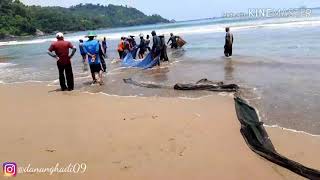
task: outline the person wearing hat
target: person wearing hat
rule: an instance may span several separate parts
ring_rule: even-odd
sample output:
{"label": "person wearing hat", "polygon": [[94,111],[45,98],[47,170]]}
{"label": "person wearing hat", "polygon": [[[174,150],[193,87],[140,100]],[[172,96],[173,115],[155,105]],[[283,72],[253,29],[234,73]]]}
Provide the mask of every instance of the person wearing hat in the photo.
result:
{"label": "person wearing hat", "polygon": [[140,43],[138,47],[140,49],[139,52],[139,56],[138,54],[139,59],[143,59],[144,57],[144,55],[146,51],[146,43],[144,37],[144,35],[142,34],[138,35],[140,36]]}
{"label": "person wearing hat", "polygon": [[[93,84],[97,83],[98,81],[101,86],[103,84],[103,80],[102,77],[103,71],[100,59],[99,51],[100,49],[100,44],[95,38],[97,35],[93,32],[89,32],[87,36],[85,37],[88,37],[88,41],[85,42],[84,47],[85,53],[86,53],[88,57],[88,61],[90,66],[91,73],[93,81]],[[97,73],[99,78],[97,81],[96,77],[96,75]]]}
{"label": "person wearing hat", "polygon": [[[157,36],[155,31],[152,31],[151,33],[153,37],[153,43],[151,51],[152,53],[153,58],[155,58],[159,56],[161,52],[161,44],[160,46],[161,41],[159,37]],[[160,65],[160,62],[157,64]]]}
{"label": "person wearing hat", "polygon": [[[59,72],[59,79],[61,90],[62,91],[69,90],[67,91],[72,91],[74,88],[74,80],[71,62],[72,57],[73,57],[76,51],[76,47],[72,45],[72,43],[64,40],[64,34],[60,32],[56,34],[56,37],[57,41],[52,43],[48,49],[48,53],[49,55],[57,60],[57,65]],[[72,49],[72,52],[69,56],[69,49]],[[66,79],[67,81],[67,86],[66,83]]]}

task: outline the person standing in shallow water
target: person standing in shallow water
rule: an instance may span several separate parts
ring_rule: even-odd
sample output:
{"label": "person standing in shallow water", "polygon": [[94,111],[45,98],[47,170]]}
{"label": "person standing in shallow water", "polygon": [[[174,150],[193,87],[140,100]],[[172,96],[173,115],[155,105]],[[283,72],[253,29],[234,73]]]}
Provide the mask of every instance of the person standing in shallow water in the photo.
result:
{"label": "person standing in shallow water", "polygon": [[[101,46],[100,43],[99,44],[99,55],[101,64],[104,72],[106,72],[106,62],[105,61],[106,55],[103,51]],[[99,40],[97,41],[99,42]]]}
{"label": "person standing in shallow water", "polygon": [[139,59],[143,59],[144,57],[144,55],[146,51],[146,45],[145,41],[144,36],[143,34],[138,35],[140,36],[140,44],[138,46],[139,50],[140,49],[138,54],[140,55],[138,55]]}
{"label": "person standing in shallow water", "polygon": [[[151,33],[153,37],[153,45],[151,50],[152,54],[152,56],[154,59],[159,56],[160,56],[161,50],[161,41],[159,37],[157,36],[155,31],[152,31]],[[160,66],[160,60],[158,63],[158,66]]]}
{"label": "person standing in shallow water", "polygon": [[[61,90],[62,91],[69,90],[67,91],[72,91],[74,88],[74,79],[72,69],[71,60],[74,55],[76,51],[76,47],[72,45],[70,41],[64,41],[64,37],[63,33],[57,33],[56,35],[57,41],[52,43],[48,50],[48,53],[51,57],[56,58],[57,62],[57,66],[59,71],[59,79]],[[73,49],[71,55],[69,55],[69,49]],[[67,80],[67,86],[65,82],[65,81]]]}
{"label": "person standing in shallow water", "polygon": [[104,55],[106,58],[107,49],[107,45],[106,38],[105,36],[102,42],[102,47]]}
{"label": "person standing in shallow water", "polygon": [[87,56],[84,50],[84,43],[82,39],[80,39],[79,42],[79,47],[80,53],[82,57],[83,67],[83,71],[87,71],[88,70],[88,66],[87,62],[86,58],[87,60]]}
{"label": "person standing in shallow water", "polygon": [[160,56],[160,60],[167,61],[169,61],[169,59],[167,55],[167,48],[165,40],[165,36],[163,35],[161,35],[159,36],[160,40],[161,51]]}
{"label": "person standing in shallow water", "polygon": [[150,38],[149,40],[150,36],[148,35],[147,34],[145,42],[146,45],[146,49],[150,52],[151,52],[150,43]]}
{"label": "person standing in shallow water", "polygon": [[[90,67],[91,72],[93,81],[93,85],[94,84],[98,82],[101,85],[103,85],[103,81],[102,77],[103,71],[100,59],[100,44],[95,38],[97,35],[93,32],[88,32],[90,33],[86,36],[90,39],[84,43],[84,49],[86,53],[88,56],[88,60]],[[96,77],[96,74],[98,74],[99,78],[97,81]]]}
{"label": "person standing in shallow water", "polygon": [[233,35],[230,31],[230,28],[228,27],[226,27],[226,33],[225,40],[224,53],[226,57],[232,56],[233,41],[234,39],[233,40]]}
{"label": "person standing in shallow water", "polygon": [[125,47],[123,46],[125,46],[124,42],[125,38],[123,37],[122,36],[118,45],[118,49],[117,49],[119,54],[119,58],[121,59],[125,58],[123,56]]}
{"label": "person standing in shallow water", "polygon": [[174,36],[173,33],[170,33],[170,37],[167,43],[168,44],[169,44],[171,40],[171,47],[173,50],[173,48],[177,49],[178,47],[177,38],[178,40],[179,36]]}

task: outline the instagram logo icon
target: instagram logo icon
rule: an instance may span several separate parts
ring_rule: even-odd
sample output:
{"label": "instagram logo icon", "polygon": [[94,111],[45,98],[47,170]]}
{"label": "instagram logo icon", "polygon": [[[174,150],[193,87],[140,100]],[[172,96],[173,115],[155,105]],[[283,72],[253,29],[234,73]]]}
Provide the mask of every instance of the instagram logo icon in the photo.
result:
{"label": "instagram logo icon", "polygon": [[8,177],[12,177],[16,176],[17,172],[17,167],[16,163],[8,162],[7,162],[3,164],[3,170],[4,176]]}

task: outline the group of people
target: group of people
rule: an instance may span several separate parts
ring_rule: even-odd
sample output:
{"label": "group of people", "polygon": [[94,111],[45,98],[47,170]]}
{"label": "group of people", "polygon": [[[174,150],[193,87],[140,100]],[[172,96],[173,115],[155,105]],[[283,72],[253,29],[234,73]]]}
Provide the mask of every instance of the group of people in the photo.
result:
{"label": "group of people", "polygon": [[146,39],[143,34],[139,35],[140,39],[140,43],[138,44],[136,43],[135,36],[123,37],[121,37],[118,47],[119,58],[122,59],[130,52],[135,60],[138,53],[138,59],[143,59],[146,52],[151,52],[154,58],[160,56],[160,60],[166,61],[170,61],[167,55],[167,46],[170,42],[171,40],[171,48],[178,48],[177,39],[181,37],[177,36],[174,36],[172,32],[169,41],[166,43],[164,35],[161,35],[157,36],[156,32],[152,30],[151,34],[153,43],[152,42],[152,47],[150,47],[150,36],[148,35],[147,34]]}
{"label": "group of people", "polygon": [[[143,34],[139,35],[141,43],[137,44],[133,36],[125,37],[121,37],[121,39],[117,49],[119,54],[119,58],[122,59],[130,52],[134,58],[136,58],[137,52],[140,59],[144,58],[145,53],[149,51],[154,59],[160,56],[160,60],[169,61],[167,54],[167,46],[171,41],[170,48],[179,48],[178,41],[180,37],[170,34],[170,38],[166,43],[164,35],[158,36],[155,31],[151,32],[153,44],[150,48],[150,37],[148,34],[145,39]],[[103,86],[103,72],[106,72],[106,64],[104,58],[106,58],[107,46],[106,37],[100,45],[100,41],[94,38],[98,36],[93,32],[89,32],[87,36],[88,39],[85,43],[81,38],[79,41],[79,48],[83,63],[85,72],[89,63],[93,84],[98,83]],[[77,49],[71,42],[65,41],[63,33],[57,33],[56,35],[57,41],[52,43],[48,50],[49,55],[57,60],[57,65],[59,72],[59,78],[60,86],[62,91],[72,91],[74,88],[74,81],[71,60]],[[233,36],[228,26],[226,30],[224,53],[226,57],[232,56]],[[69,52],[70,48],[72,51],[70,55]],[[160,65],[159,61],[158,65]]]}
{"label": "group of people", "polygon": [[135,39],[135,36],[132,35],[128,37],[121,37],[120,41],[118,45],[118,49],[117,49],[119,54],[119,58],[122,59],[129,53],[133,53],[131,54],[136,58],[138,48],[139,50],[140,48],[138,55],[141,60],[148,49],[150,52],[150,39],[149,35],[147,35],[147,39],[144,39],[144,35],[142,34],[140,34],[140,43],[138,46]]}

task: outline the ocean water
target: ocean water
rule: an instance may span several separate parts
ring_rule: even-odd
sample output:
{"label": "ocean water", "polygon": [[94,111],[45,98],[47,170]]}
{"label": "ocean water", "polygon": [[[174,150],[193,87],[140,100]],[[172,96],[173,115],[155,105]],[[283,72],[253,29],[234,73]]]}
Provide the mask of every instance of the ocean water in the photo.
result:
{"label": "ocean water", "polygon": [[[319,36],[320,32],[320,15],[319,11],[314,11],[312,17],[298,17],[255,19],[241,18],[226,19],[222,18],[155,25],[109,29],[96,31],[100,38],[107,37],[108,43],[108,72],[105,77],[105,86],[90,86],[90,76],[88,72],[83,72],[81,59],[78,53],[73,59],[73,64],[76,88],[85,91],[96,93],[101,92],[114,95],[133,96],[164,96],[199,97],[214,94],[210,92],[181,92],[170,89],[148,89],[134,86],[123,83],[122,78],[132,78],[138,81],[158,83],[169,86],[179,82],[189,83],[205,78],[215,81],[224,81],[228,83],[238,83],[241,87],[241,94],[253,105],[259,110],[262,120],[269,125],[278,125],[283,127],[320,135],[320,54]],[[50,36],[35,39],[5,42],[0,42],[0,83],[42,81],[54,86],[58,85],[58,72],[54,60],[47,55],[46,51],[54,37]],[[163,63],[161,67],[147,70],[129,69],[121,68],[117,58],[116,48],[120,36],[148,34],[153,30],[157,30],[158,34],[165,34],[168,39],[168,34],[172,32],[183,37],[188,43],[183,49],[175,50],[168,49],[170,63]],[[230,58],[223,58],[224,34],[225,26],[230,26],[235,38],[234,47],[234,56]],[[80,38],[84,39],[86,32],[78,32],[66,35],[66,39],[71,41],[76,45]]]}

